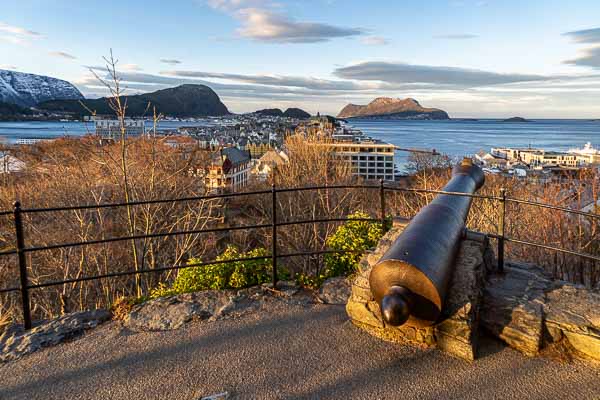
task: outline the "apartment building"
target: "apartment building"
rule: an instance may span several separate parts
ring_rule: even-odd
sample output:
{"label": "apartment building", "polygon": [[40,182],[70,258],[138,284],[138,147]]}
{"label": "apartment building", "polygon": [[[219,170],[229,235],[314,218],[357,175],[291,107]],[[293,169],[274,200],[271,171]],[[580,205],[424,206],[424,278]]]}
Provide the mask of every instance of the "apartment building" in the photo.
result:
{"label": "apartment building", "polygon": [[[96,135],[102,139],[117,140],[121,138],[121,125],[119,120],[111,119],[95,119],[95,129]],[[125,137],[143,135],[146,133],[145,128],[145,121],[143,120],[124,119]]]}
{"label": "apartment building", "polygon": [[210,163],[203,172],[204,183],[207,188],[212,191],[237,191],[247,185],[251,167],[249,154],[246,152],[234,147],[226,147],[211,153]]}
{"label": "apartment building", "polygon": [[352,168],[352,174],[363,178],[367,180],[377,180],[382,179],[388,181],[394,181],[394,153],[395,149],[394,145],[377,140],[371,139],[358,140],[360,141],[350,140],[335,141],[326,144],[333,149],[334,153],[339,159],[344,160],[350,163]]}

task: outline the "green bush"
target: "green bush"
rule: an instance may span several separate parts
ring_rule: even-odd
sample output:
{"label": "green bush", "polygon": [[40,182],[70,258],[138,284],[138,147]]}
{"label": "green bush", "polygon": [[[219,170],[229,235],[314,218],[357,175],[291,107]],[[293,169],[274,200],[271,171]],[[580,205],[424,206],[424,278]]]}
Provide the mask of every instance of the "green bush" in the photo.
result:
{"label": "green bush", "polygon": [[[376,246],[384,232],[381,223],[366,221],[348,221],[337,229],[335,233],[327,238],[326,242],[327,246],[330,250],[346,251],[354,251],[356,252],[326,254],[325,259],[325,268],[316,275],[309,275],[301,274],[296,277],[297,281],[302,285],[306,286],[317,287],[321,285],[323,281],[331,277],[348,275],[356,271],[359,262],[364,252],[368,249]],[[369,215],[363,212],[356,212],[348,216],[348,218],[363,219],[370,218]]]}
{"label": "green bush", "polygon": [[[270,258],[254,260],[226,262],[186,268],[180,270],[171,288],[163,284],[152,291],[150,297],[154,298],[211,289],[240,289],[271,281],[271,262]],[[222,254],[215,261],[224,261],[245,258],[268,256],[268,252],[263,248],[254,249],[245,253],[241,252],[234,246],[228,246]],[[201,263],[201,260],[193,258],[188,261],[189,264]]]}

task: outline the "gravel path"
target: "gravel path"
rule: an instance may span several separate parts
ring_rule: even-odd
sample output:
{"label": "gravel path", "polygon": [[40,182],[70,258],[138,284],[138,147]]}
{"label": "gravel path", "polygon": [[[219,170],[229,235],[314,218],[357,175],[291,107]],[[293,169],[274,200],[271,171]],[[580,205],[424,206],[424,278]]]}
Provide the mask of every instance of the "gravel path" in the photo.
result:
{"label": "gravel path", "polygon": [[266,313],[256,313],[233,320],[191,323],[176,331],[135,333],[125,331],[116,323],[109,323],[88,333],[84,338],[35,353],[18,361],[0,365],[0,399],[198,399],[202,396],[228,391],[236,399],[326,398],[347,399],[450,399],[600,399],[600,370],[581,364],[563,364],[543,359],[529,359],[492,341],[485,342],[482,357],[473,364],[453,358],[435,350],[424,351],[383,342],[372,337],[350,324],[342,306],[290,306],[274,303]]}

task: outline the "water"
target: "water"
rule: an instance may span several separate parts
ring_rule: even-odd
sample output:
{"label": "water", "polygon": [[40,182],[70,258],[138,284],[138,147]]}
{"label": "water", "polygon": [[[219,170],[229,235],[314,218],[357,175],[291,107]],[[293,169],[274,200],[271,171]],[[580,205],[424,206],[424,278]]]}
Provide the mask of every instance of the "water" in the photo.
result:
{"label": "water", "polygon": [[[484,119],[475,121],[452,120],[436,121],[384,120],[380,121],[366,120],[351,120],[351,125],[362,130],[368,135],[391,143],[404,148],[434,149],[441,153],[456,157],[474,154],[481,150],[490,151],[490,147],[535,147],[550,150],[565,151],[574,147],[581,147],[588,141],[600,148],[600,122],[587,120],[539,120],[523,123],[510,123],[499,120]],[[94,131],[93,123],[73,122],[0,122],[0,136],[13,143],[17,138],[28,137],[41,137],[80,136]],[[213,121],[186,122],[160,121],[159,130],[172,129],[182,126],[206,126]],[[397,152],[397,163],[400,167],[406,163],[407,152]]]}
{"label": "water", "polygon": [[[433,150],[455,157],[470,156],[481,150],[489,152],[491,147],[534,147],[548,150],[563,151],[576,147],[582,147],[587,141],[600,148],[600,121],[582,120],[537,120],[522,123],[506,122],[499,120],[484,119],[475,121],[450,120],[444,121],[419,121],[401,120],[395,121],[351,120],[351,125],[361,130],[368,135],[404,148],[417,148],[427,150]],[[397,152],[397,164],[403,167],[408,156],[407,152]]]}
{"label": "water", "polygon": [[[0,138],[6,142],[10,143],[14,143],[16,139],[21,138],[44,137],[53,138],[65,136],[81,136],[95,132],[95,127],[93,122],[68,122],[50,121],[46,122],[32,121],[25,121],[23,122],[0,122]],[[209,126],[215,122],[206,120],[208,121],[187,122],[171,121],[160,121],[158,130],[168,130],[175,129],[182,126]],[[152,122],[146,122],[146,129],[152,129]]]}

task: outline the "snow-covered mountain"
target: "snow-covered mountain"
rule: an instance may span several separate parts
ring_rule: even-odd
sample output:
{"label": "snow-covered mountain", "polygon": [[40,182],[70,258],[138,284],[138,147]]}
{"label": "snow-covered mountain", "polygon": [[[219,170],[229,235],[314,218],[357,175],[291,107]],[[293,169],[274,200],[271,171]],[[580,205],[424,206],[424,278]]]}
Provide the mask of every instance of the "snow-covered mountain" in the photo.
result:
{"label": "snow-covered mountain", "polygon": [[0,69],[0,102],[18,105],[24,107],[31,107],[36,105],[41,102],[52,100],[75,100],[84,98],[80,91],[70,83],[66,81],[50,77],[5,70]]}

